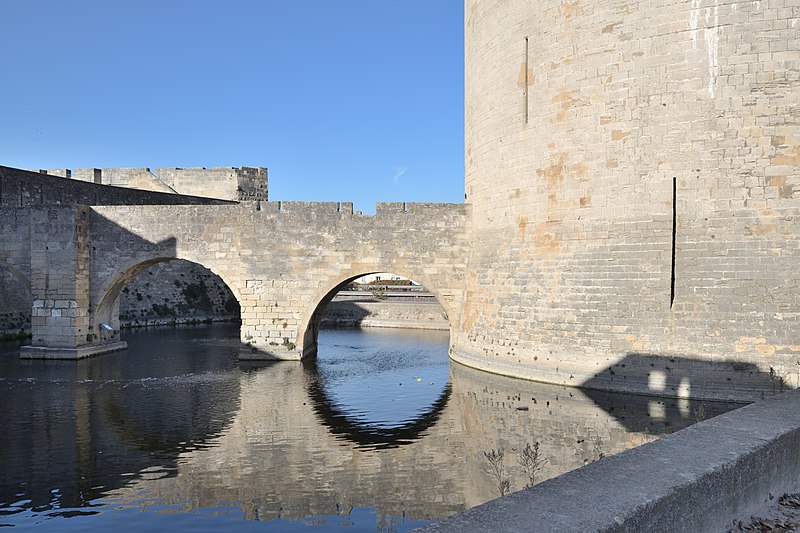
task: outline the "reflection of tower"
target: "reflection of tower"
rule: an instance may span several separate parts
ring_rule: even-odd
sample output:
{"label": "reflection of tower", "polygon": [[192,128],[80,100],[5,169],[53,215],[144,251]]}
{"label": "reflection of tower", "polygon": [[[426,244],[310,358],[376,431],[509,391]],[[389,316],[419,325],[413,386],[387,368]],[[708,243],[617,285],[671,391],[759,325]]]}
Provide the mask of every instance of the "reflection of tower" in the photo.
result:
{"label": "reflection of tower", "polygon": [[[799,90],[796,55],[775,61],[770,54],[741,55],[757,32],[771,50],[791,48],[778,28],[793,25],[785,12],[774,25],[759,31],[765,13],[779,11],[772,2],[718,5],[714,0],[670,1],[656,10],[646,4],[621,6],[617,1],[466,0],[465,17],[465,193],[473,219],[464,308],[453,336],[457,360],[486,369],[577,386],[631,354],[661,354],[677,358],[677,366],[689,359],[735,361],[756,364],[761,372],[780,364],[786,374],[793,357],[788,347],[798,345],[797,320],[764,309],[791,309],[796,304],[800,253],[791,241],[798,232],[796,212],[800,195],[792,181],[800,174],[800,127],[790,106]],[[753,125],[778,121],[782,124],[766,131]],[[743,70],[762,73],[757,76],[724,74]]]}

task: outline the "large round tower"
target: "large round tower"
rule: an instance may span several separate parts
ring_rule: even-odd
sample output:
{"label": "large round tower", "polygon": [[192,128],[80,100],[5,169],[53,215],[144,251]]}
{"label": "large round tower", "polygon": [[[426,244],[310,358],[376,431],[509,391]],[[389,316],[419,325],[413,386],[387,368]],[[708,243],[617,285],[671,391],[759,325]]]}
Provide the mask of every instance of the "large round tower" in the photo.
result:
{"label": "large round tower", "polygon": [[454,359],[486,370],[557,383],[687,396],[757,398],[767,386],[800,384],[800,73],[800,0],[725,1],[719,0],[670,0],[656,3],[616,0],[465,0],[466,133],[465,190],[473,214],[472,239],[463,312],[453,335]]}

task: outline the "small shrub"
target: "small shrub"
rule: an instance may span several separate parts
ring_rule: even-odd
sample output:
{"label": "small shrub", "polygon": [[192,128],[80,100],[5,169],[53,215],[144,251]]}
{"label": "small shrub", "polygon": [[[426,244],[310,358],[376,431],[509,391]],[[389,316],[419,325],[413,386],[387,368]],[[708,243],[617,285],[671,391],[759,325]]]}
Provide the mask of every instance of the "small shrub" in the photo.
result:
{"label": "small shrub", "polygon": [[496,450],[493,449],[488,452],[484,451],[483,454],[489,465],[489,467],[483,470],[495,478],[500,496],[503,496],[509,492],[510,488],[510,480],[505,476],[504,454],[503,448]]}
{"label": "small shrub", "polygon": [[532,487],[535,483],[535,477],[537,472],[546,464],[547,460],[542,458],[540,452],[540,444],[537,440],[532,447],[528,442],[525,447],[520,453],[518,461],[520,465],[523,469],[528,479],[527,488]]}

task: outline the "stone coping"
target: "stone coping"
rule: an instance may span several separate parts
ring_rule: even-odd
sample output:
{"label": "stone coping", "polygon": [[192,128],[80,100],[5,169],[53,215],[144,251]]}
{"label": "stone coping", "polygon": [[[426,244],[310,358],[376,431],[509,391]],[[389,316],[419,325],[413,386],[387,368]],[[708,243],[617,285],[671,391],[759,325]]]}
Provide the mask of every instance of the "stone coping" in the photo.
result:
{"label": "stone coping", "polygon": [[800,391],[791,391],[702,422],[652,442],[609,457],[526,489],[486,503],[419,530],[425,532],[488,532],[557,531],[561,532],[662,531],[727,531],[736,519],[748,517],[772,498],[796,489],[800,474]]}

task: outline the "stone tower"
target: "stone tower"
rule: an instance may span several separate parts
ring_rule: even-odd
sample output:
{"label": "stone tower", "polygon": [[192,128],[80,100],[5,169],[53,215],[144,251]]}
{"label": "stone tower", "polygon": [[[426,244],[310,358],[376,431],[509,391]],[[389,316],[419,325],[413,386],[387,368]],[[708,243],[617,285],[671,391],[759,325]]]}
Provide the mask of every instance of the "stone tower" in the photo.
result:
{"label": "stone tower", "polygon": [[722,396],[715,384],[751,383],[756,375],[800,386],[800,63],[800,0],[725,1],[721,0],[666,0],[658,3],[611,0],[465,0],[465,193],[474,216],[463,313],[453,333],[454,359],[491,371],[565,384],[689,395]]}

